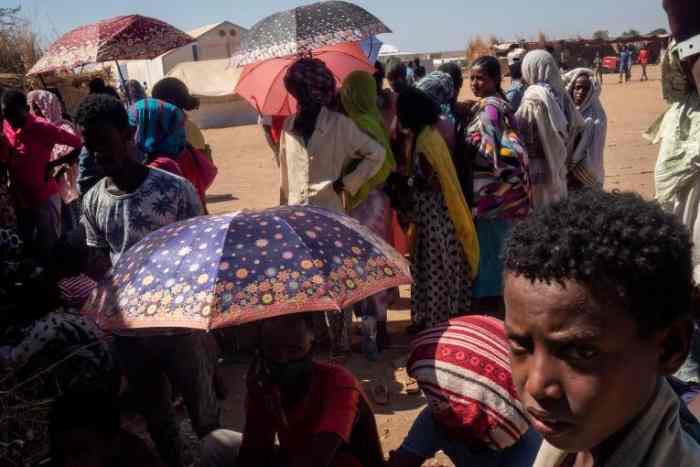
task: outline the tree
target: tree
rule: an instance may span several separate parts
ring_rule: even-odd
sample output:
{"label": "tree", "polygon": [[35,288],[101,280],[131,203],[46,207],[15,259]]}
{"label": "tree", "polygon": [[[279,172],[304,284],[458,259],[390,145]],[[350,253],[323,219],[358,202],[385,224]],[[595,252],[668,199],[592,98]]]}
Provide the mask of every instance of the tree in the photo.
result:
{"label": "tree", "polygon": [[668,31],[664,28],[659,28],[650,32],[649,35],[657,36],[658,35],[664,35],[668,34]]}
{"label": "tree", "polygon": [[641,34],[638,30],[634,29],[630,29],[629,31],[626,31],[621,34],[622,39],[623,38],[634,37],[640,36]]}
{"label": "tree", "polygon": [[33,30],[29,21],[19,16],[20,7],[14,8],[0,8],[0,73],[4,73],[23,74],[38,60],[42,53],[38,36]]}
{"label": "tree", "polygon": [[610,39],[609,31],[605,30],[598,30],[600,31],[595,31],[593,34],[593,39],[596,40],[604,40],[606,41]]}

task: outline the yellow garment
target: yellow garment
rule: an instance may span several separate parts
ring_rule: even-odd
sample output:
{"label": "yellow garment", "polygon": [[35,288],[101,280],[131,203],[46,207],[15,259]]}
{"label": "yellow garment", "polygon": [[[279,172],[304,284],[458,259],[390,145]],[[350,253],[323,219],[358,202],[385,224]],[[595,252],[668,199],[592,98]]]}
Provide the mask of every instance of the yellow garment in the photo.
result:
{"label": "yellow garment", "polygon": [[206,147],[205,139],[201,131],[196,124],[187,118],[185,120],[186,139],[189,144],[196,149],[201,151],[205,151]]}
{"label": "yellow garment", "polygon": [[470,269],[471,278],[473,279],[478,275],[479,267],[480,249],[475,226],[472,216],[465,199],[449,150],[444,140],[434,128],[428,127],[418,135],[416,146],[416,153],[424,155],[438,177],[449,213],[455,227],[457,236],[463,246]]}
{"label": "yellow garment", "polygon": [[[383,184],[396,167],[396,162],[391,147],[389,132],[384,124],[384,120],[377,106],[377,95],[376,82],[373,76],[364,71],[354,71],[345,80],[340,91],[341,102],[348,115],[357,125],[361,129],[384,147],[386,151],[384,163],[380,170],[353,195],[348,195],[348,208],[352,210],[364,202],[372,191]],[[358,161],[354,161],[348,168],[348,173],[355,169]]]}

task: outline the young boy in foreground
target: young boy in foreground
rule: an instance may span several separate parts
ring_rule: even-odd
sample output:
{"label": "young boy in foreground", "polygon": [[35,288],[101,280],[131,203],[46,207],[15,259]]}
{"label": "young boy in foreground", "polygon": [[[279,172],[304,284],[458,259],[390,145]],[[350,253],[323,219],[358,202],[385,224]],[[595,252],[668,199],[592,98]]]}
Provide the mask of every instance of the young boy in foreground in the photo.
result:
{"label": "young boy in foreground", "polygon": [[545,438],[534,467],[621,467],[700,466],[700,446],[680,427],[679,400],[665,378],[678,370],[687,356],[692,332],[691,299],[693,290],[690,237],[685,229],[674,217],[635,194],[583,191],[534,214],[515,228],[505,250],[506,277],[505,296],[507,311],[506,326],[511,349],[513,379],[534,428]]}

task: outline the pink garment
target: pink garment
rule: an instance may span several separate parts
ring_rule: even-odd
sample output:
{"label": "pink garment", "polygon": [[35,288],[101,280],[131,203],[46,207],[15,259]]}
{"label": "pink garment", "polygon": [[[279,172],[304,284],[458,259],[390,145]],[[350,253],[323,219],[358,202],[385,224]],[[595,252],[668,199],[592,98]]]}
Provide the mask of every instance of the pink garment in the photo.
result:
{"label": "pink garment", "polygon": [[[63,111],[61,103],[59,99],[55,94],[45,90],[35,90],[27,93],[27,100],[31,111],[35,113],[35,106],[41,112],[41,116],[35,115],[42,118],[68,132],[75,135],[79,135],[73,124],[63,118]],[[68,167],[57,179],[59,186],[60,194],[65,204],[69,204],[80,197],[77,187],[78,167],[77,162]],[[75,149],[66,145],[56,145],[52,151],[51,162],[66,156]]]}
{"label": "pink garment", "polygon": [[59,193],[58,183],[53,179],[46,180],[46,167],[52,156],[53,149],[58,143],[78,149],[82,143],[81,138],[45,120],[36,118],[29,113],[25,127],[15,130],[6,120],[2,129],[11,151],[1,162],[8,166],[10,176],[12,193],[17,203],[18,208],[34,208],[48,201],[51,197]]}
{"label": "pink garment", "polygon": [[[368,195],[366,200],[350,212],[350,215],[385,241],[390,242],[392,235],[392,213],[390,200],[386,194],[380,189],[376,189]],[[391,289],[379,293],[367,299],[373,303],[374,308],[376,315],[378,321],[387,321],[387,310],[393,296]]]}

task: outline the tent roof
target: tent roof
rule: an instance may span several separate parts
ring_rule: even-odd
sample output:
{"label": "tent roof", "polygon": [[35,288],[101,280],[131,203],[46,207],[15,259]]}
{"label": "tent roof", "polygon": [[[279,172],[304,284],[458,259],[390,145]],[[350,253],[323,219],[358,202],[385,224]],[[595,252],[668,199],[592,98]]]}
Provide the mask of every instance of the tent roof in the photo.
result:
{"label": "tent roof", "polygon": [[204,35],[213,29],[221,25],[226,24],[230,25],[243,30],[247,32],[247,29],[229,21],[221,21],[219,22],[210,24],[188,31],[186,33],[195,39],[197,39]]}
{"label": "tent roof", "polygon": [[230,59],[221,59],[193,62],[186,62],[176,65],[168,74],[169,77],[176,77],[185,83],[192,94],[199,97],[211,97],[232,96],[241,74],[242,68],[232,67]]}

